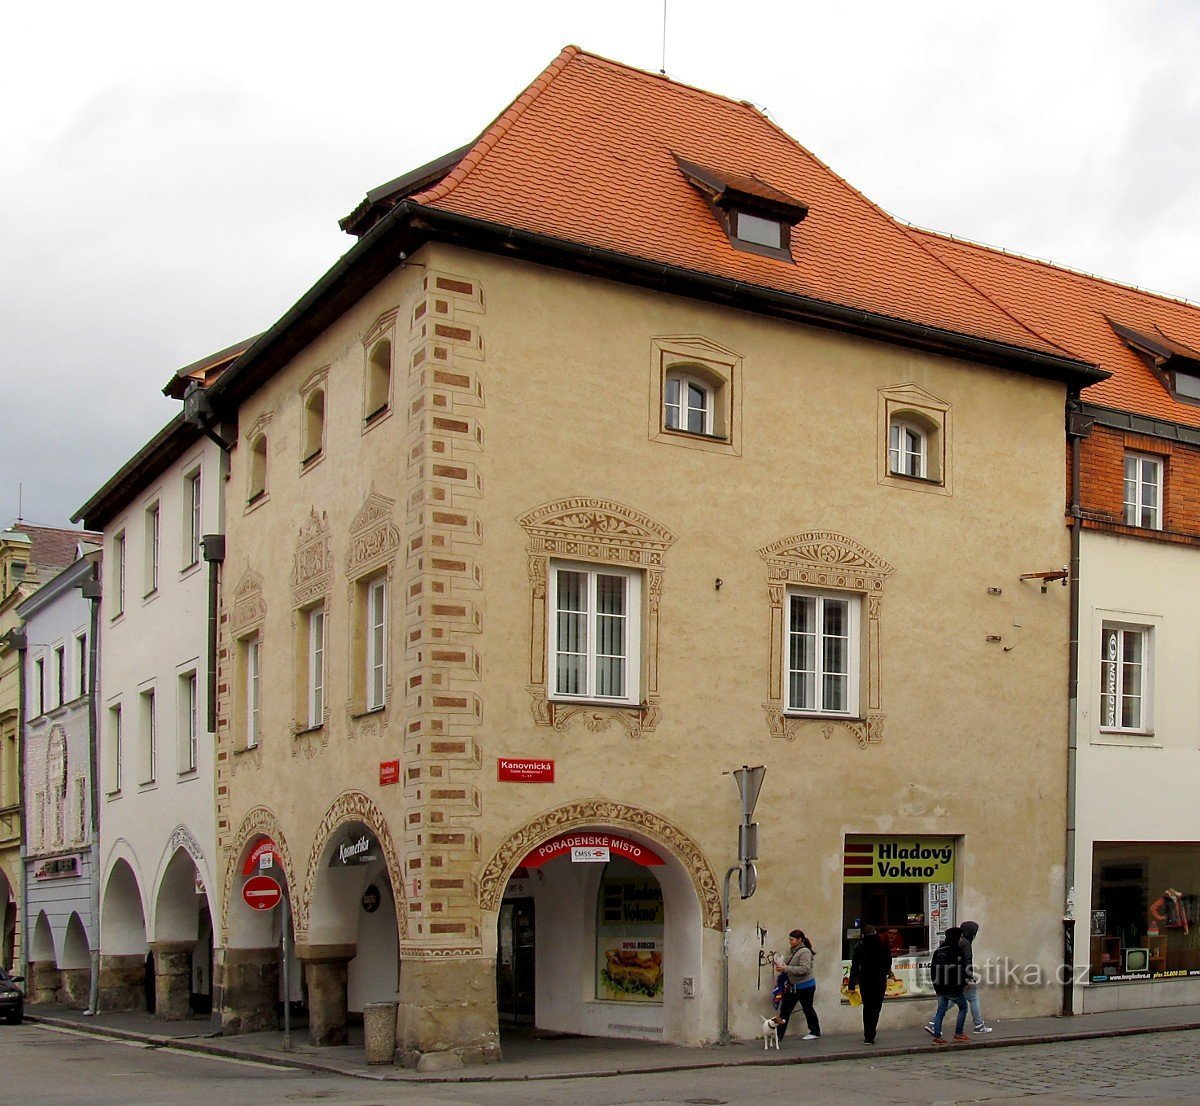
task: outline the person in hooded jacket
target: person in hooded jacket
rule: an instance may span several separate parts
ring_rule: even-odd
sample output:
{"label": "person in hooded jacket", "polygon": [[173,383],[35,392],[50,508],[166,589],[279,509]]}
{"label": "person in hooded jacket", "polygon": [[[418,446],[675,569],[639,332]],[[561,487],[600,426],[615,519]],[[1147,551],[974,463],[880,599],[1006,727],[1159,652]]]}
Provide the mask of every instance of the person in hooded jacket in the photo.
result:
{"label": "person in hooded jacket", "polygon": [[[964,992],[971,1014],[974,1032],[981,1035],[990,1033],[994,1030],[987,1025],[981,1011],[978,993],[978,975],[973,968],[973,941],[979,932],[979,924],[972,920],[962,922],[960,943],[966,958],[967,981]],[[934,1033],[934,1019],[931,1018],[925,1027],[927,1032]]]}
{"label": "person in hooded jacket", "polygon": [[892,955],[887,943],[879,936],[874,926],[865,924],[862,928],[862,937],[852,957],[848,985],[850,991],[858,991],[861,997],[864,1035],[864,1043],[874,1044],[888,978],[891,973]]}
{"label": "person in hooded jacket", "polygon": [[946,931],[944,941],[932,954],[930,974],[933,986],[938,998],[938,1005],[931,1031],[935,1044],[944,1045],[948,1042],[942,1037],[943,1020],[951,1003],[957,1007],[956,1025],[953,1039],[957,1042],[965,1042],[969,1040],[964,1031],[969,1006],[964,994],[967,978],[967,966],[966,955],[961,945],[961,928],[951,927]]}

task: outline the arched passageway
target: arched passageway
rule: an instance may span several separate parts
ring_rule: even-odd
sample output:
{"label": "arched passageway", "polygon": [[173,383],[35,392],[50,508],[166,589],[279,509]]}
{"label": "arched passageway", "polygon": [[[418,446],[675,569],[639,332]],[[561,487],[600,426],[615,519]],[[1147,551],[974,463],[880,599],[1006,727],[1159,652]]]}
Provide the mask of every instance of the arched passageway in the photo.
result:
{"label": "arched passageway", "polygon": [[210,1013],[212,1004],[211,989],[213,946],[213,930],[207,895],[194,859],[183,847],[174,852],[163,871],[156,896],[152,948],[154,962],[155,1014],[165,1020],[179,1020]]}
{"label": "arched passageway", "polygon": [[127,860],[119,858],[112,865],[104,889],[101,906],[101,948],[99,1008],[102,1012],[153,1009],[153,967],[148,960],[149,952],[143,898],[137,877]]}

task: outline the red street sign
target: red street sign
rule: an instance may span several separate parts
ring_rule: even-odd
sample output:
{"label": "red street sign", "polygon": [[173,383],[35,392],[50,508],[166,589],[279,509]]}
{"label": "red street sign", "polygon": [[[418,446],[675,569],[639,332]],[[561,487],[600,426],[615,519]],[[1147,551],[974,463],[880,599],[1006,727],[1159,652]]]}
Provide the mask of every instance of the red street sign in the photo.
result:
{"label": "red street sign", "polygon": [[642,866],[660,866],[665,862],[649,847],[618,835],[592,831],[561,834],[551,839],[529,853],[520,863],[526,867],[537,867],[559,856],[570,855],[575,848],[608,849],[611,857],[622,857]]}
{"label": "red street sign", "polygon": [[554,761],[545,759],[529,759],[497,758],[498,781],[511,782],[554,783]]}
{"label": "red street sign", "polygon": [[248,879],[242,887],[242,896],[244,900],[252,909],[262,911],[271,910],[279,904],[282,895],[280,886],[272,877],[260,875]]}
{"label": "red street sign", "polygon": [[[255,872],[278,865],[282,869],[282,858],[274,842],[267,837],[257,845],[248,855],[243,865],[242,875],[251,875]],[[262,862],[264,857],[268,858],[267,863]]]}
{"label": "red street sign", "polygon": [[379,769],[379,782],[380,786],[395,784],[399,782],[400,775],[399,762],[398,758],[392,760],[380,762]]}

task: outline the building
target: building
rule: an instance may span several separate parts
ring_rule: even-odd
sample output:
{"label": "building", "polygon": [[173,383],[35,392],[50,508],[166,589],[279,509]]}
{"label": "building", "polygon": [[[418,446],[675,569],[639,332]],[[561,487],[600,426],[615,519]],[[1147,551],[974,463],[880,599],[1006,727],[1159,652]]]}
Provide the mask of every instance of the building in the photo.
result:
{"label": "building", "polygon": [[1072,423],[1067,485],[1078,558],[1077,663],[1071,741],[1074,786],[1069,794],[1068,868],[1076,914],[1074,1007],[1081,1012],[1194,1003],[1200,999],[1200,814],[1192,795],[1200,773],[1200,642],[1195,631],[1200,614],[1200,307],[962,242],[925,236],[932,249],[985,292],[1056,343],[1112,372],[1111,378],[1088,389]]}
{"label": "building", "polygon": [[22,871],[21,850],[22,832],[20,720],[21,652],[25,645],[21,622],[17,612],[19,605],[62,568],[74,561],[81,540],[89,537],[77,531],[27,525],[20,521],[0,535],[0,912],[3,916],[0,964],[8,967],[25,962],[21,937]]}
{"label": "building", "polygon": [[[975,917],[1014,960],[1051,971],[1060,959],[1067,771],[1068,589],[1039,586],[1071,557],[1062,509],[1064,412],[1104,371],[1021,321],[749,106],[567,48],[475,143],[372,192],[342,224],[359,242],[204,393],[214,416],[234,424],[221,613],[216,795],[221,887],[215,999],[227,1032],[273,1024],[282,996],[306,1006],[313,1041],[344,1041],[347,1019],[372,1001],[397,1001],[399,1055],[406,1064],[495,1058],[500,1023],[528,1021],[549,1030],[696,1043],[756,1031],[772,982],[760,959],[800,924],[818,948],[820,1008],[828,1029],[850,1029],[858,1014],[839,999],[846,959],[863,923],[883,926],[898,953],[894,1021],[916,1026],[928,1017],[928,950],[955,919]],[[722,1003],[722,885],[737,860],[739,801],[729,771],[764,764],[757,894],[731,909],[729,1010]],[[1059,992],[1052,986],[997,990],[991,1011],[1000,1017],[1052,1012]],[[280,884],[289,911],[252,909],[258,872]],[[284,985],[279,970],[281,939],[304,968]]]}
{"label": "building", "polygon": [[[99,1002],[101,1010],[152,1009],[161,1019],[176,1020],[210,1013],[216,881],[213,724],[215,673],[211,657],[220,566],[225,463],[219,435],[207,436],[180,413],[146,444],[81,507],[76,517],[103,533],[106,569],[101,612],[105,640],[101,656],[101,969]],[[246,346],[243,342],[177,372],[164,391],[181,400],[190,383],[212,383]]]}
{"label": "building", "polygon": [[24,712],[21,738],[26,819],[24,841],[24,931],[30,934],[27,956],[30,1000],[34,1002],[58,1002],[81,1009],[91,1007],[94,951],[98,948],[96,845],[99,830],[94,815],[94,768],[93,709],[95,622],[93,615],[98,558],[96,548],[80,542],[78,558],[20,604],[16,611],[25,624],[24,677]]}

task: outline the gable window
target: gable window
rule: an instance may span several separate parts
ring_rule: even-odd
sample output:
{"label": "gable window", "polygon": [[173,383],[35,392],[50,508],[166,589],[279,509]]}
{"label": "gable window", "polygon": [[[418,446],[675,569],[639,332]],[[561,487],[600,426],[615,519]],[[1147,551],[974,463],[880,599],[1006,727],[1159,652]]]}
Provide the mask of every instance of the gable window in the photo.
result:
{"label": "gable window", "polygon": [[324,446],[325,418],[325,393],[323,388],[315,388],[306,395],[304,402],[302,441],[302,465],[308,465],[322,455]]}
{"label": "gable window", "polygon": [[365,686],[365,703],[367,711],[381,709],[386,703],[387,669],[387,578],[385,574],[368,582],[366,595]]}
{"label": "gable window", "polygon": [[668,429],[681,430],[691,433],[712,435],[713,431],[713,415],[714,403],[713,388],[697,378],[681,372],[669,372],[666,379],[664,395],[664,424]]}
{"label": "gable window", "polygon": [[126,588],[126,539],[125,532],[121,531],[114,536],[113,543],[113,589],[115,596],[113,618],[124,613]]}
{"label": "gable window", "polygon": [[819,592],[790,592],[788,598],[785,652],[787,660],[787,711],[854,716],[858,710],[859,656],[859,620],[860,600],[856,596]]}
{"label": "gable window", "polygon": [[1149,682],[1152,640],[1151,629],[1145,626],[1129,626],[1106,622],[1102,630],[1101,659],[1100,725],[1105,730],[1145,733],[1150,730],[1149,709]]}
{"label": "gable window", "polygon": [[200,561],[202,530],[202,488],[200,467],[196,469],[185,477],[184,530],[184,568],[196,565]]}
{"label": "gable window", "polygon": [[251,443],[248,476],[248,491],[247,504],[253,504],[266,495],[267,486],[267,438],[265,434],[259,434]]}
{"label": "gable window", "polygon": [[377,342],[371,347],[367,365],[364,402],[365,408],[365,421],[369,423],[375,420],[388,410],[391,397],[392,357],[392,343],[387,337]]}
{"label": "gable window", "polygon": [[889,471],[894,474],[926,479],[927,467],[928,443],[926,432],[912,421],[897,419],[892,421],[889,430]]}
{"label": "gable window", "polygon": [[1163,466],[1160,459],[1141,454],[1127,453],[1124,460],[1124,522],[1129,525],[1153,529],[1161,529],[1162,480]]}
{"label": "gable window", "polygon": [[638,702],[640,666],[640,574],[624,569],[551,562],[550,641],[553,649],[549,693],[551,698],[593,700],[633,703]]}

